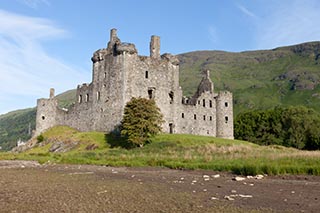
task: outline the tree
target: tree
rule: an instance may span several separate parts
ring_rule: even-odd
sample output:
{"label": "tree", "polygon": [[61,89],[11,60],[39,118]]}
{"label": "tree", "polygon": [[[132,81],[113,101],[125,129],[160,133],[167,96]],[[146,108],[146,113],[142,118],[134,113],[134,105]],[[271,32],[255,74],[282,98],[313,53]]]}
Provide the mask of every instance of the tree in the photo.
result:
{"label": "tree", "polygon": [[240,113],[235,120],[235,124],[234,126],[236,139],[247,140],[262,145],[269,145],[274,144],[297,148],[300,149],[306,149],[311,150],[320,149],[320,114],[313,110],[300,106],[286,108],[278,107],[268,110],[259,110]]}
{"label": "tree", "polygon": [[148,140],[152,136],[157,134],[161,132],[161,125],[163,122],[162,118],[163,118],[159,108],[156,105],[155,101],[151,99],[151,100],[143,98],[135,98],[133,97],[125,106],[123,119],[121,123],[121,135],[127,138],[128,142],[133,145],[142,147]]}

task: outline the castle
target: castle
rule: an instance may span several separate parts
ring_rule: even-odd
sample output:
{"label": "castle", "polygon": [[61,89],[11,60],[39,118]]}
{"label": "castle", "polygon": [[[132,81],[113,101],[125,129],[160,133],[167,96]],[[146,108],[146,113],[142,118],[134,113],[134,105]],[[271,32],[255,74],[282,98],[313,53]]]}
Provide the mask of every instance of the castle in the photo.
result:
{"label": "castle", "polygon": [[150,99],[154,99],[162,114],[165,121],[162,126],[162,132],[171,133],[205,135],[233,139],[233,110],[232,93],[225,91],[215,93],[213,83],[210,78],[208,70],[201,81],[195,94],[191,98],[183,97],[182,89],[179,85],[179,61],[177,57],[167,53],[160,55],[160,37],[156,36],[151,36],[150,49],[150,56],[139,56],[134,44],[121,42],[117,35],[117,29],[112,29],[110,33],[110,40],[106,48],[100,49],[94,52],[92,59],[93,65],[93,73],[92,82],[88,84],[77,85],[77,102],[72,105],[69,109],[62,109],[58,107],[58,101],[54,95],[54,89],[50,89],[50,95],[49,99],[38,99],[37,104],[36,130],[35,135],[38,135],[45,130],[56,125],[66,125],[77,129],[81,131],[100,131],[108,133],[116,130],[121,122],[125,105],[133,97],[141,97]]}

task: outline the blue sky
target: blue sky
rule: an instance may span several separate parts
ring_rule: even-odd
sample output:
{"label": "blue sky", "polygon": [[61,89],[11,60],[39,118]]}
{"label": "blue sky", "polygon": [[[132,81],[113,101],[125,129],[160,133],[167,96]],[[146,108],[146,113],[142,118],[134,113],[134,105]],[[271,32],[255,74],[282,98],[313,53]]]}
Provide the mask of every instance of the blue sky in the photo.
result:
{"label": "blue sky", "polygon": [[199,0],[164,0],[158,1],[136,0],[0,0],[0,114],[17,109],[36,106],[36,98],[48,97],[50,87],[54,87],[58,93],[71,89],[84,82],[91,82],[91,57],[93,52],[100,48],[104,48],[109,38],[109,32],[111,28],[117,28],[119,37],[123,41],[135,44],[140,55],[148,55],[149,40],[151,35],[159,35],[161,39],[161,53],[167,52],[175,54],[199,50],[220,50],[237,52],[249,50],[268,49],[310,41],[320,41],[320,5],[318,0]]}

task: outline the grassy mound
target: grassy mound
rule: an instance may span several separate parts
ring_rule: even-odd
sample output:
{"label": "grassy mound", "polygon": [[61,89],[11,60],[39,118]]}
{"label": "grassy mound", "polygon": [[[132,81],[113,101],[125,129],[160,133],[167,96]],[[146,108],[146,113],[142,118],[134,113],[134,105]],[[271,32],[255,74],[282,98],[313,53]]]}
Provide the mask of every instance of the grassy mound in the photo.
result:
{"label": "grassy mound", "polygon": [[[244,141],[224,139],[204,136],[184,135],[176,135],[162,134],[154,137],[151,142],[142,148],[126,149],[115,146],[121,139],[98,132],[79,132],[71,128],[65,127],[56,127],[51,129],[43,134],[44,142],[49,141],[63,141],[67,142],[77,141],[78,145],[70,151],[63,153],[53,153],[49,151],[51,143],[41,146],[36,147],[24,153],[17,154],[9,153],[0,153],[0,159],[18,159],[37,160],[42,163],[47,162],[79,164],[91,164],[115,166],[157,166],[178,169],[201,169],[221,171],[230,171],[236,174],[248,175],[263,174],[275,175],[280,174],[303,174],[320,175],[320,151],[303,151],[291,148],[287,148],[280,146],[261,146]],[[95,146],[93,150],[87,148]]]}

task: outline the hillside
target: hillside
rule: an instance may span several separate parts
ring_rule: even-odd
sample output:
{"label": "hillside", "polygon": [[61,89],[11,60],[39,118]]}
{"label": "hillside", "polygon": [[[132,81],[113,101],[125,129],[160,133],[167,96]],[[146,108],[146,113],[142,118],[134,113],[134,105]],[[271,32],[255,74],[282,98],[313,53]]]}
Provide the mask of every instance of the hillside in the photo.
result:
{"label": "hillside", "polygon": [[[266,109],[277,106],[303,105],[314,109],[320,113],[320,42],[310,42],[302,44],[269,50],[249,51],[237,53],[218,51],[197,51],[178,55],[180,62],[180,84],[183,88],[184,94],[188,96],[193,95],[202,77],[202,71],[206,69],[211,70],[211,77],[215,85],[215,90],[229,90],[233,92],[234,96],[234,110],[235,116],[242,111],[254,109]],[[16,112],[14,117],[12,113],[0,116],[0,146],[7,150],[11,148],[19,138],[27,138],[25,134],[30,122],[34,122],[35,110],[24,110]],[[70,90],[58,96],[61,101],[61,107],[68,107],[71,103],[75,101],[75,90]],[[17,132],[12,131],[12,129],[19,129],[10,127],[10,122],[15,122],[21,125],[25,129]],[[24,119],[25,115],[28,119]]]}
{"label": "hillside", "polygon": [[279,105],[303,105],[314,109],[320,112],[320,89],[319,85],[320,75],[320,42],[312,42],[292,46],[276,48],[271,50],[251,51],[237,53],[233,53],[220,51],[199,51],[187,53],[179,55],[181,63],[180,82],[186,95],[192,95],[201,77],[201,71],[207,69],[211,70],[211,77],[215,84],[216,90],[230,90],[234,93],[235,114],[248,109],[265,109]]}
{"label": "hillside", "polygon": [[161,134],[150,138],[151,142],[142,147],[138,147],[130,149],[123,148],[124,139],[111,134],[106,135],[102,132],[80,132],[72,128],[64,126],[56,126],[43,133],[41,140],[35,139],[29,143],[31,149],[17,153],[6,153],[0,154],[0,159],[7,159],[36,160],[43,163],[47,162],[69,164],[91,164],[115,166],[130,166],[134,167],[149,166],[159,166],[177,169],[177,168],[188,169],[203,169],[219,171],[227,171],[239,174],[246,175],[267,174],[271,175],[284,174],[307,174],[320,175],[320,151],[305,151],[279,146],[262,146],[244,141],[218,138],[207,136],[203,136],[176,134]]}
{"label": "hillside", "polygon": [[[10,150],[16,146],[18,140],[20,139],[23,141],[30,139],[32,131],[35,129],[35,125],[36,109],[34,108],[25,109],[21,110],[13,111],[3,115],[0,115],[0,146],[3,148],[0,150]],[[59,100],[60,107],[68,107],[71,103],[75,101],[75,90],[71,90],[63,93],[57,96]]]}

